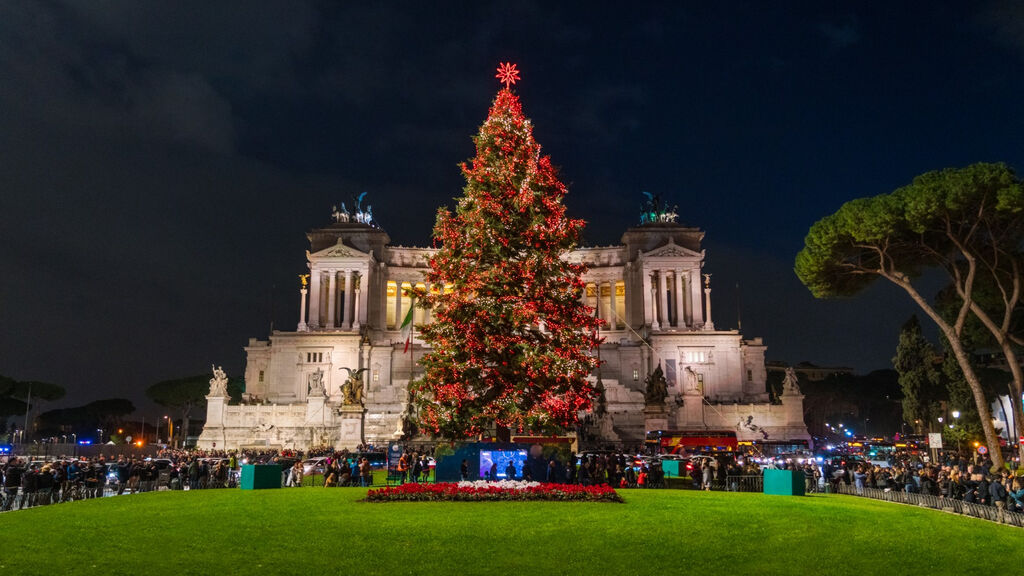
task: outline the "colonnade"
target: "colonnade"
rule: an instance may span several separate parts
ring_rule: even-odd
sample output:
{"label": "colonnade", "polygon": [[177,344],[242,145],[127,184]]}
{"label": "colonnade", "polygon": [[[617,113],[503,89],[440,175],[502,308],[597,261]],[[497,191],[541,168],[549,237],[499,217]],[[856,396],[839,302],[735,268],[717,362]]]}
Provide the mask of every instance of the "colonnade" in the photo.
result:
{"label": "colonnade", "polygon": [[309,300],[309,316],[308,323],[305,317],[306,288],[302,288],[299,329],[301,331],[312,329],[343,330],[359,330],[361,323],[365,321],[366,297],[361,285],[366,273],[362,270],[348,268],[340,269],[314,270],[310,277]]}
{"label": "colonnade", "polygon": [[[679,269],[644,268],[642,275],[642,293],[644,324],[656,330],[714,329],[710,319],[710,287],[701,287],[699,268]],[[299,331],[323,329],[330,330],[358,330],[366,321],[367,309],[366,271],[354,268],[315,270],[310,277],[308,292],[308,322],[306,318],[307,287],[301,287],[301,298]],[[611,330],[631,324],[630,311],[631,286],[628,272],[625,278],[595,279],[587,281],[587,287],[593,289],[593,295],[583,294],[587,304],[595,308],[599,316]],[[379,310],[379,327],[399,330],[413,300],[404,293],[403,286],[423,286],[429,293],[434,287],[420,280],[398,276],[379,282],[381,303]],[[418,324],[428,323],[432,317],[428,310],[415,310],[414,322]],[[620,306],[617,291],[620,284],[624,292]],[[393,300],[388,292],[394,288]],[[393,319],[388,317],[393,310]]]}
{"label": "colonnade", "polygon": [[[408,312],[409,307],[413,305],[413,299],[405,293],[404,285],[410,288],[422,287],[428,292],[432,291],[434,287],[431,283],[413,279],[391,278],[383,283],[380,326],[390,329],[399,330]],[[418,308],[414,311],[413,324],[421,325],[431,321],[432,315],[429,310]],[[393,322],[389,322],[387,314],[389,305],[393,311]],[[393,286],[394,291],[394,301],[388,301],[392,297],[389,293]]]}
{"label": "colonnade", "polygon": [[[620,324],[624,326],[628,325],[628,314],[629,292],[628,283],[621,280],[614,279],[610,280],[596,280],[585,282],[588,289],[592,287],[595,295],[589,296],[585,290],[586,304],[595,308],[598,317],[605,321],[607,329],[616,330]],[[622,306],[618,306],[617,289],[620,284],[623,288],[624,293]],[[607,292],[607,297],[603,294]]]}
{"label": "colonnade", "polygon": [[704,315],[700,305],[701,299],[701,292],[698,268],[690,269],[645,269],[643,275],[643,289],[645,296],[650,295],[649,299],[645,298],[644,312],[645,324],[649,324],[653,330],[664,330],[693,328],[704,325]]}

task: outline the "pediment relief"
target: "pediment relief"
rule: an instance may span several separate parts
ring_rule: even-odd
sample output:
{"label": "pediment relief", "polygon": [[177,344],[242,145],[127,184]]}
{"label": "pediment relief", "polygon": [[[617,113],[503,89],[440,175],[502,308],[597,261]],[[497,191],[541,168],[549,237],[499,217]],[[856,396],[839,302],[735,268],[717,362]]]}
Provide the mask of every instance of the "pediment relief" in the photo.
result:
{"label": "pediment relief", "polygon": [[308,261],[329,259],[336,260],[356,260],[362,262],[369,260],[373,260],[373,254],[366,253],[346,245],[339,241],[338,243],[315,253],[310,253],[307,249],[306,253]]}
{"label": "pediment relief", "polygon": [[681,246],[677,245],[671,240],[663,246],[646,253],[641,253],[641,256],[646,259],[659,258],[686,258],[691,259],[695,258],[699,259],[704,257],[703,251],[699,253]]}

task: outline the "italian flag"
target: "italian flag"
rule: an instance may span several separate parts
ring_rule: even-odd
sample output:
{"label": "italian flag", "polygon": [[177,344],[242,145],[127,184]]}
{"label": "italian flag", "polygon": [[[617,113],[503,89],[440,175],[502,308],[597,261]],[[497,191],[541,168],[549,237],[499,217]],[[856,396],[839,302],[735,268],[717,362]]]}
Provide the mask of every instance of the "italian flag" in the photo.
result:
{"label": "italian flag", "polygon": [[405,341],[405,347],[403,351],[403,354],[408,352],[411,344],[413,328],[413,316],[415,308],[415,300],[413,299],[410,303],[409,309],[401,325],[401,335]]}

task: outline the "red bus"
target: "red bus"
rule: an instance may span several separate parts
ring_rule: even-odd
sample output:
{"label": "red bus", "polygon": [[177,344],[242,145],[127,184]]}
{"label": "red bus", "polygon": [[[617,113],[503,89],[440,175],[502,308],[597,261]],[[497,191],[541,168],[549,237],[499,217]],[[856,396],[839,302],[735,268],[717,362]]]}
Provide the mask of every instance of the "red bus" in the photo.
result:
{"label": "red bus", "polygon": [[655,454],[682,454],[725,452],[735,452],[737,448],[737,436],[735,431],[729,430],[659,430],[646,433],[646,447]]}

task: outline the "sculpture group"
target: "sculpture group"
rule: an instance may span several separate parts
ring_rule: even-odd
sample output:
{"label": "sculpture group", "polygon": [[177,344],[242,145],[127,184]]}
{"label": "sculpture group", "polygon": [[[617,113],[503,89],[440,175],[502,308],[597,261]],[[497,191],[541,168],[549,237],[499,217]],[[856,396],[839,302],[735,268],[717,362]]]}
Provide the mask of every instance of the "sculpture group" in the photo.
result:
{"label": "sculpture group", "polygon": [[210,384],[210,396],[227,396],[227,389],[228,379],[224,370],[219,366],[215,366],[211,365],[213,376],[209,382]]}
{"label": "sculpture group", "polygon": [[368,368],[363,368],[355,370],[342,366],[341,370],[347,371],[349,375],[341,389],[342,395],[342,401],[344,405],[352,405],[361,406],[363,402],[363,386],[362,375]]}
{"label": "sculpture group", "polygon": [[332,207],[332,217],[335,222],[355,222],[369,225],[373,225],[372,205],[367,205],[365,211],[362,207],[362,201],[368,192],[364,192],[354,199],[355,209],[350,211],[342,201],[340,211],[337,206]]}

